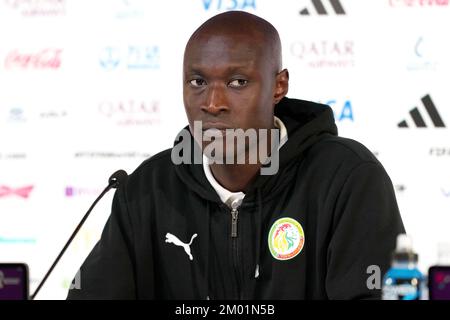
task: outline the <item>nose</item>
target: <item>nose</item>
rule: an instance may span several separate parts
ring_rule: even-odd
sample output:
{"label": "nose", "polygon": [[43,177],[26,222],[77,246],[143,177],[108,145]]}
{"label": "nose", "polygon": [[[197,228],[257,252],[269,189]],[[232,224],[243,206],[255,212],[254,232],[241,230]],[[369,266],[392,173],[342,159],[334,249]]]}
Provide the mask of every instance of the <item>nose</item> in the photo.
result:
{"label": "nose", "polygon": [[228,104],[225,92],[225,88],[224,88],[219,84],[212,84],[207,89],[206,96],[206,100],[202,107],[202,110],[211,114],[216,115],[220,114],[220,113],[228,110]]}

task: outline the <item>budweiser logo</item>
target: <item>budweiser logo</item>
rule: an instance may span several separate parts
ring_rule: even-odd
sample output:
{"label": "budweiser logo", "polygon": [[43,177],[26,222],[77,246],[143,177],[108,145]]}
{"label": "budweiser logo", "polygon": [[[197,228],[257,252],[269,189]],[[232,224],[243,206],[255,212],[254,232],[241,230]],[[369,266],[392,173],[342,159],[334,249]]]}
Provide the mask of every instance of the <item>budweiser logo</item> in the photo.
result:
{"label": "budweiser logo", "polygon": [[12,195],[14,195],[18,196],[22,198],[28,198],[33,188],[33,186],[29,186],[18,188],[11,188],[7,186],[0,186],[0,197],[4,197]]}
{"label": "budweiser logo", "polygon": [[23,69],[58,69],[61,64],[61,57],[62,49],[47,48],[35,53],[21,53],[17,50],[10,52],[7,56],[5,60],[5,69],[12,69],[16,68]]}

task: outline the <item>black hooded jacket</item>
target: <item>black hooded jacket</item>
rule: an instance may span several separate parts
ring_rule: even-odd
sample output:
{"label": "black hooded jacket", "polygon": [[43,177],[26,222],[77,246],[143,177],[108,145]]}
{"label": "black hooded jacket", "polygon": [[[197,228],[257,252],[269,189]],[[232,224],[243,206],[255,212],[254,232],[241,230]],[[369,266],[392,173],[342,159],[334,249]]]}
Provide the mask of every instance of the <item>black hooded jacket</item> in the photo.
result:
{"label": "black hooded jacket", "polygon": [[[143,162],[117,191],[114,197],[111,214],[100,239],[82,266],[80,272],[80,289],[69,290],[68,299],[341,299],[380,298],[380,290],[367,285],[372,274],[367,271],[370,266],[379,266],[382,275],[387,271],[397,235],[404,232],[391,181],[381,164],[365,147],[355,141],[337,136],[332,110],[327,106],[306,101],[284,98],[275,108],[275,115],[282,120],[288,130],[288,140],[280,150],[279,172],[275,175],[258,176],[251,186],[238,210],[237,237],[231,237],[232,216],[229,208],[223,203],[207,180],[201,164],[172,164],[171,149],[164,151]],[[301,225],[304,234],[300,252],[290,259],[276,259],[269,249],[271,227],[279,218],[292,218]],[[168,234],[176,236],[184,245],[168,240]]]}

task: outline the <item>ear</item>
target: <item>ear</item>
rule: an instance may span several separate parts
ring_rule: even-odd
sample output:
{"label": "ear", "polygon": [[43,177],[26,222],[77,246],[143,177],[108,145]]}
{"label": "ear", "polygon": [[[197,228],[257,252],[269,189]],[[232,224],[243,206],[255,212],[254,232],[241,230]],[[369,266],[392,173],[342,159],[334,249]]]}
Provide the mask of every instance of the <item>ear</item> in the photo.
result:
{"label": "ear", "polygon": [[289,73],[287,69],[284,69],[276,75],[275,90],[273,99],[274,103],[275,104],[279,103],[282,98],[285,97],[288,91],[289,87]]}

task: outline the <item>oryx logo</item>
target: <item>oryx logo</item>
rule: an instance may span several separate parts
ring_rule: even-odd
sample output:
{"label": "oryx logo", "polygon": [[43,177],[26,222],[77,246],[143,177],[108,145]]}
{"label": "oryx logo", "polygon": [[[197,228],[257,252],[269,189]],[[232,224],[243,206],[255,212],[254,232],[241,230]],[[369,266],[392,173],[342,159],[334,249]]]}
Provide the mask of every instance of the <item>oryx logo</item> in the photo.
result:
{"label": "oryx logo", "polygon": [[[426,112],[430,118],[435,128],[445,128],[445,125],[436,107],[431,98],[428,94],[421,98],[421,100],[426,110]],[[414,107],[409,113],[414,123],[415,127],[420,128],[426,128],[427,126],[421,113],[417,107]],[[399,128],[408,128],[409,126],[406,120],[404,120],[397,124]]]}
{"label": "oryx logo", "polygon": [[190,260],[193,260],[193,255],[192,257],[190,246],[195,238],[197,237],[197,234],[194,234],[191,238],[190,242],[188,243],[184,243],[180,240],[174,235],[170,233],[167,233],[166,236],[165,242],[174,244],[174,245],[183,247]]}
{"label": "oryx logo", "polygon": [[[346,13],[340,2],[340,0],[328,0],[335,14],[340,15],[345,15]],[[312,0],[312,3],[318,15],[328,15],[328,13],[322,1],[322,0],[316,0]],[[298,13],[303,16],[309,16],[310,14],[308,8],[304,8]],[[327,0],[323,0],[325,3],[326,1]]]}

